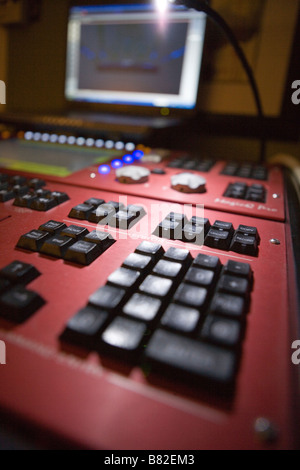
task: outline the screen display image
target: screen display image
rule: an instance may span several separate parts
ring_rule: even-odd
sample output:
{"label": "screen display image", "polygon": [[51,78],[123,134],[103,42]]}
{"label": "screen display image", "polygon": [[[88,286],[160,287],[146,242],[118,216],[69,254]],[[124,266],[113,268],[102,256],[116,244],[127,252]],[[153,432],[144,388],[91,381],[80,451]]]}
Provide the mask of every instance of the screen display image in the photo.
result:
{"label": "screen display image", "polygon": [[206,20],[205,15],[179,7],[174,8],[163,17],[149,7],[127,5],[114,7],[76,7],[71,9],[69,21],[67,54],[66,97],[69,101],[82,101],[100,103],[182,108],[193,109],[196,105],[201,67]]}

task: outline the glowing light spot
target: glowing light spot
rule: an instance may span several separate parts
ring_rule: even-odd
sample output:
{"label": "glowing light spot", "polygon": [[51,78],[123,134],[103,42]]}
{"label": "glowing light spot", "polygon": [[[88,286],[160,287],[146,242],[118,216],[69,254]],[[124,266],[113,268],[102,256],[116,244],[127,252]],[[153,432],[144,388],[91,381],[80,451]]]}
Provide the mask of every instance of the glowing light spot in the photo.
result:
{"label": "glowing light spot", "polygon": [[140,150],[135,150],[137,151],[134,151],[132,155],[133,155],[133,157],[137,160],[141,160],[143,158],[144,154],[144,152]]}
{"label": "glowing light spot", "polygon": [[98,170],[100,174],[105,175],[109,174],[111,170],[110,166],[108,165],[101,165]]}
{"label": "glowing light spot", "polygon": [[111,166],[115,169],[120,168],[123,166],[123,162],[121,160],[117,159],[116,159],[111,162]]}
{"label": "glowing light spot", "polygon": [[127,164],[132,164],[134,161],[134,157],[131,155],[128,154],[123,157],[123,162]]}

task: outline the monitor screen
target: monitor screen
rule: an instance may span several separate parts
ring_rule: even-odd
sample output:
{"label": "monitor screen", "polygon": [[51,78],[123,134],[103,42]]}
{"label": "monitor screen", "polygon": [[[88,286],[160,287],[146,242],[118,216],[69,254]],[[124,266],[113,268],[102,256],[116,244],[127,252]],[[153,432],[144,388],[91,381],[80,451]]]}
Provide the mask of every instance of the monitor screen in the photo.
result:
{"label": "monitor screen", "polygon": [[162,16],[149,5],[105,5],[107,6],[71,7],[68,28],[67,61],[65,93],[67,101],[118,105],[186,109],[195,109],[197,100],[206,22],[206,15],[180,6],[172,6],[170,10]]}

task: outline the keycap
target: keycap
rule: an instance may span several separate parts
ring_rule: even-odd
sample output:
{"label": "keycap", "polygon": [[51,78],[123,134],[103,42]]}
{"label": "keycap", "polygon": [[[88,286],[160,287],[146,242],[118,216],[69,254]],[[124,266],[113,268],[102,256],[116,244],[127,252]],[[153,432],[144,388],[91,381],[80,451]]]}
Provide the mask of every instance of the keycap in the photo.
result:
{"label": "keycap", "polygon": [[202,327],[200,335],[200,339],[208,341],[221,346],[234,347],[232,348],[239,346],[242,338],[242,325],[240,322],[226,318],[212,315],[208,315]]}
{"label": "keycap", "polygon": [[183,268],[182,264],[169,261],[163,259],[158,262],[153,269],[153,273],[163,277],[174,279],[178,278],[179,279],[182,277],[183,273]]}
{"label": "keycap", "polygon": [[0,202],[6,202],[11,200],[15,198],[15,194],[12,189],[8,189],[6,190],[1,190],[0,193]]}
{"label": "keycap", "polygon": [[32,230],[32,231],[28,233],[21,236],[17,244],[17,247],[20,248],[32,251],[39,251],[42,246],[49,236],[49,233],[43,231],[37,230]]}
{"label": "keycap", "polygon": [[204,245],[205,231],[203,226],[192,225],[194,224],[190,223],[187,223],[184,227],[182,232],[183,240],[184,241],[188,243],[194,243],[200,246]]}
{"label": "keycap", "polygon": [[67,250],[64,256],[64,260],[74,263],[86,266],[90,265],[93,262],[101,255],[102,251],[97,244],[91,243],[81,240],[79,240],[67,248]]}
{"label": "keycap", "polygon": [[123,308],[123,313],[130,316],[135,318],[146,322],[150,322],[154,320],[160,310],[162,303],[159,299],[147,296],[142,294],[136,293],[128,301]]}
{"label": "keycap", "polygon": [[198,254],[193,263],[193,266],[200,267],[198,268],[203,268],[213,270],[217,273],[220,269],[221,265],[219,258],[215,256],[201,254]]}
{"label": "keycap", "polygon": [[135,215],[137,219],[138,218],[143,217],[145,214],[146,216],[146,211],[143,206],[138,205],[134,204],[131,204],[127,206],[126,211],[131,213]]}
{"label": "keycap", "polygon": [[51,194],[51,196],[57,203],[59,205],[69,200],[70,199],[68,195],[64,192],[54,191]]}
{"label": "keycap", "polygon": [[185,215],[183,214],[172,212],[165,217],[166,221],[167,220],[175,222],[179,222],[180,223],[182,228],[188,221]]}
{"label": "keycap", "polygon": [[91,232],[84,236],[83,240],[90,243],[96,243],[101,250],[102,254],[103,253],[111,246],[116,242],[112,235],[111,236],[108,232],[104,232],[97,230],[95,230]]}
{"label": "keycap", "polygon": [[166,298],[171,292],[173,285],[173,281],[170,279],[163,278],[149,274],[140,286],[139,289],[142,293],[155,296],[161,298]]}
{"label": "keycap", "polygon": [[258,243],[260,242],[260,237],[258,231],[259,230],[255,227],[243,225],[239,225],[237,231],[235,232],[245,236],[254,236]]}
{"label": "keycap", "polygon": [[137,215],[129,211],[123,210],[118,212],[111,217],[108,222],[108,225],[115,228],[119,228],[123,230],[129,230],[135,224],[137,220]]}
{"label": "keycap", "polygon": [[7,279],[1,278],[0,279],[0,294],[1,294],[7,290],[11,288],[11,284]]}
{"label": "keycap", "polygon": [[38,198],[42,198],[45,199],[50,198],[52,197],[51,192],[50,190],[46,189],[38,189],[35,191],[35,195],[36,194]]}
{"label": "keycap", "polygon": [[1,184],[3,182],[7,182],[9,178],[7,174],[1,173],[0,174],[0,180]]}
{"label": "keycap", "polygon": [[26,194],[23,196],[16,197],[16,198],[13,204],[14,206],[21,207],[30,208],[34,200],[35,201],[37,198],[37,196],[33,194],[29,193],[30,194]]}
{"label": "keycap", "polygon": [[39,230],[47,232],[52,235],[58,234],[59,233],[63,230],[67,228],[65,224],[61,222],[53,221],[55,220],[51,220],[43,224],[39,227]]}
{"label": "keycap", "polygon": [[90,213],[88,219],[90,222],[99,223],[103,225],[106,225],[112,216],[116,214],[116,208],[111,205],[107,204],[103,204],[99,206]]}
{"label": "keycap", "polygon": [[110,201],[106,203],[108,204],[107,205],[114,207],[116,213],[117,212],[121,210],[124,210],[125,209],[125,205],[123,203],[116,201]]}
{"label": "keycap", "polygon": [[89,199],[84,202],[84,204],[95,206],[93,207],[95,208],[101,205],[102,204],[106,203],[105,202],[103,199],[95,198],[93,198],[93,197]]}
{"label": "keycap", "polygon": [[182,240],[182,232],[183,228],[181,222],[165,219],[158,225],[158,226],[154,233],[154,235],[155,235],[161,238],[164,238],[172,240]]}
{"label": "keycap", "polygon": [[192,260],[192,257],[189,251],[190,250],[172,247],[165,252],[163,258],[166,260],[180,263],[186,265],[190,264]]}
{"label": "keycap", "polygon": [[35,190],[40,189],[45,186],[46,186],[46,182],[45,181],[38,178],[32,178],[34,179],[30,179],[27,183],[30,188],[35,189]]}
{"label": "keycap", "polygon": [[231,236],[230,232],[223,230],[210,229],[205,239],[204,244],[209,247],[218,249],[223,250],[227,250],[229,249],[232,236]]}
{"label": "keycap", "polygon": [[127,269],[122,267],[120,268],[119,268],[111,274],[110,275],[107,280],[109,284],[111,284],[119,286],[126,289],[130,288],[133,289],[137,284],[139,280],[140,276],[140,272],[129,269]]}
{"label": "keycap", "polygon": [[159,244],[154,243],[146,241],[144,241],[136,248],[135,252],[143,255],[147,255],[152,257],[152,259],[157,260],[161,258],[161,257],[165,252],[162,246]]}
{"label": "keycap", "polygon": [[82,346],[91,349],[95,349],[101,331],[108,319],[108,312],[88,306],[79,311],[76,315],[69,320],[63,332],[60,336],[60,340],[64,341]]}
{"label": "keycap", "polygon": [[175,293],[174,297],[174,301],[188,306],[199,310],[203,310],[206,304],[207,299],[208,295],[207,289],[200,287],[198,287],[184,283],[182,283],[178,288]]}
{"label": "keycap", "polygon": [[94,293],[89,297],[89,305],[102,309],[110,311],[115,309],[120,306],[120,305],[124,299],[126,291],[117,287],[106,285],[101,287]]}
{"label": "keycap", "polygon": [[207,233],[211,226],[208,218],[204,218],[195,216],[193,216],[190,221],[191,224],[196,227],[202,227],[204,230],[205,234]]}
{"label": "keycap", "polygon": [[57,206],[57,201],[53,198],[47,198],[37,197],[39,198],[33,200],[30,205],[30,208],[33,210],[44,212],[45,212]]}
{"label": "keycap", "polygon": [[23,196],[28,193],[29,193],[30,189],[28,186],[27,186],[16,185],[11,188],[15,195],[16,196]]}
{"label": "keycap", "polygon": [[246,309],[246,302],[244,298],[240,296],[232,295],[224,293],[217,292],[214,296],[211,303],[210,307],[210,311],[219,315],[222,315],[239,319],[242,319],[245,313]]}
{"label": "keycap", "polygon": [[2,316],[8,320],[14,322],[21,323],[31,316],[34,313],[44,305],[45,301],[36,293],[32,291],[28,290],[22,286],[16,286],[8,291],[1,295],[0,300],[0,311]]}
{"label": "keycap", "polygon": [[212,228],[213,229],[222,231],[226,231],[232,233],[234,231],[232,223],[216,220],[213,225]]}
{"label": "keycap", "polygon": [[71,218],[74,218],[80,220],[88,220],[88,218],[90,214],[94,209],[94,205],[80,204],[71,209],[68,216]]}
{"label": "keycap", "polygon": [[[220,385],[229,386],[233,384],[235,377],[237,365],[236,355],[232,352],[216,346],[204,343],[176,334],[158,329],[151,338],[145,352],[146,361],[152,366],[152,369],[172,374],[173,377],[189,379],[194,382],[203,381],[214,382]],[[220,390],[216,387],[216,391]]]}
{"label": "keycap", "polygon": [[143,343],[147,328],[146,324],[131,319],[120,317],[116,317],[108,326],[104,331],[101,337],[101,342],[99,345],[100,351],[104,350],[104,353],[107,349],[112,354],[116,355],[121,359],[131,360],[135,362],[139,359],[139,354],[142,350]]}
{"label": "keycap", "polygon": [[0,191],[5,190],[6,190],[10,187],[9,186],[8,182],[0,182]]}
{"label": "keycap", "polygon": [[27,180],[27,178],[23,176],[17,175],[10,177],[10,183],[13,185],[22,185],[26,184]]}
{"label": "keycap", "polygon": [[125,267],[131,269],[148,272],[151,268],[153,264],[153,260],[150,256],[146,256],[136,253],[132,253],[124,260],[123,265]]}
{"label": "keycap", "polygon": [[229,260],[224,267],[224,271],[222,271],[226,274],[241,276],[247,278],[250,282],[252,278],[252,270],[250,265],[246,263],[236,262],[238,261]]}
{"label": "keycap", "polygon": [[200,318],[200,312],[193,308],[188,307],[181,305],[171,303],[163,315],[160,322],[162,326],[177,330],[183,333],[193,333],[198,325]]}
{"label": "keycap", "polygon": [[85,236],[89,233],[87,229],[83,227],[72,225],[68,227],[62,230],[63,231],[59,234],[62,236],[66,236],[71,238],[75,240],[79,240],[79,239],[84,237]]}
{"label": "keycap", "polygon": [[215,272],[210,270],[198,268],[196,267],[191,267],[188,271],[185,277],[185,282],[191,283],[199,286],[203,286],[209,288],[213,287],[214,282],[215,278]]}
{"label": "keycap", "polygon": [[235,252],[241,254],[252,256],[257,256],[258,254],[258,244],[256,238],[248,235],[244,235],[237,233],[233,236],[232,243],[231,242],[230,250]]}
{"label": "keycap", "polygon": [[19,261],[14,261],[0,271],[0,277],[6,279],[12,284],[24,284],[24,285],[28,284],[38,277],[40,276],[40,272],[32,265]]}
{"label": "keycap", "polygon": [[44,254],[47,255],[58,258],[63,258],[69,246],[70,246],[75,242],[69,237],[57,235],[54,235],[46,240],[42,246],[39,251]]}
{"label": "keycap", "polygon": [[218,289],[223,292],[236,295],[245,296],[249,293],[250,287],[248,280],[244,278],[230,275],[222,275],[218,284]]}

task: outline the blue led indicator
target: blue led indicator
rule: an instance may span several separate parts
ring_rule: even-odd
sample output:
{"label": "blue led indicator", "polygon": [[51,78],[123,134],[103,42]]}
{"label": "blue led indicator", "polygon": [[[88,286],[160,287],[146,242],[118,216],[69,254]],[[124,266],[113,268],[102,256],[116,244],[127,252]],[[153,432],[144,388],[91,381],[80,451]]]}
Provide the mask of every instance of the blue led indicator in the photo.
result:
{"label": "blue led indicator", "polygon": [[128,154],[123,157],[123,162],[127,164],[132,164],[134,161],[134,157],[131,155]]}
{"label": "blue led indicator", "polygon": [[111,166],[115,169],[121,168],[123,166],[123,162],[121,160],[117,159],[116,159],[111,162]]}
{"label": "blue led indicator", "polygon": [[140,150],[137,150],[133,152],[133,157],[137,160],[139,160],[143,158],[144,154],[144,152]]}
{"label": "blue led indicator", "polygon": [[98,170],[100,174],[101,174],[105,175],[110,173],[111,170],[109,165],[101,165]]}

